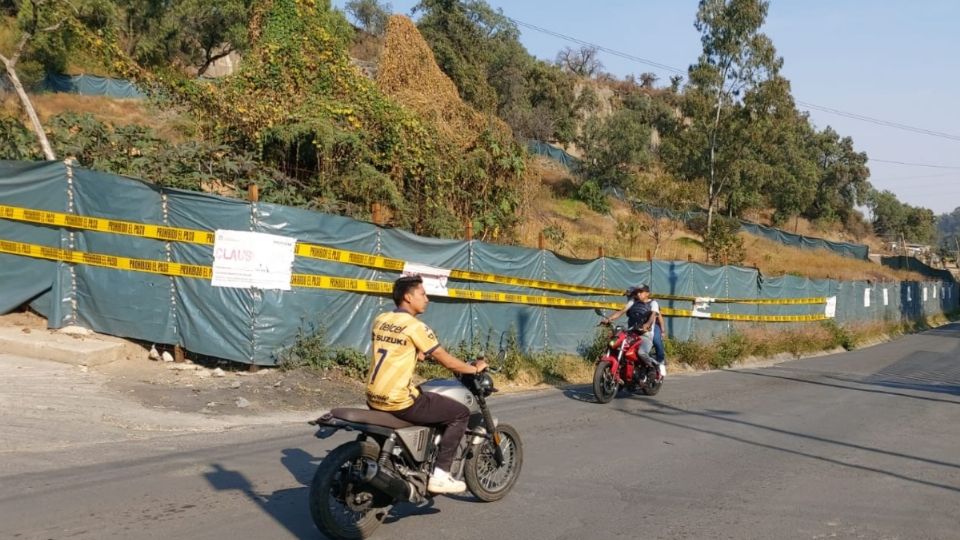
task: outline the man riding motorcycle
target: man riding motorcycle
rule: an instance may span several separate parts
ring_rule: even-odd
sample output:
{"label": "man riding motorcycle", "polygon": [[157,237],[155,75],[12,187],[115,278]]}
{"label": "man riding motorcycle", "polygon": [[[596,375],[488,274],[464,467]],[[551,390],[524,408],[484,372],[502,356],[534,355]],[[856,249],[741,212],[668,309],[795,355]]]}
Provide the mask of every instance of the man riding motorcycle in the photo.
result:
{"label": "man riding motorcycle", "polygon": [[654,311],[652,302],[650,298],[650,289],[645,283],[639,286],[631,287],[625,291],[625,295],[629,300],[623,309],[603,319],[603,324],[608,324],[612,321],[617,319],[626,313],[628,317],[628,327],[640,334],[641,340],[639,347],[641,355],[658,366],[658,378],[662,379],[665,375],[665,366],[664,362],[652,359],[649,354],[654,345],[651,330],[652,326],[657,323],[658,310]]}
{"label": "man riding motorcycle", "polygon": [[397,308],[393,311],[380,314],[374,321],[372,327],[372,360],[367,379],[366,393],[368,406],[372,409],[388,412],[400,419],[417,425],[442,426],[443,431],[435,468],[426,488],[432,493],[459,493],[466,490],[466,484],[451,477],[449,473],[458,444],[466,429],[470,413],[467,406],[435,393],[423,393],[411,383],[417,361],[421,361],[427,356],[431,356],[445,367],[458,374],[479,374],[488,366],[483,359],[471,365],[455,357],[441,347],[433,331],[416,317],[425,312],[429,302],[420,276],[404,276],[394,282],[392,296]]}

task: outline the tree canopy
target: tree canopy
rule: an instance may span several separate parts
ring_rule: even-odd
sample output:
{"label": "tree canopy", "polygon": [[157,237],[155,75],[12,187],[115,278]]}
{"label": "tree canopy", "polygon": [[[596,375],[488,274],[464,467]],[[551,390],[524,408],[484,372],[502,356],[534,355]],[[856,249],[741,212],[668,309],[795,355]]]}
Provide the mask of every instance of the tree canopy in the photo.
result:
{"label": "tree canopy", "polygon": [[[468,220],[481,235],[510,231],[522,207],[523,141],[533,139],[574,146],[583,157],[575,191],[592,207],[605,211],[607,188],[652,197],[640,187],[652,177],[665,186],[664,193],[700,194],[682,203],[707,208],[707,233],[716,212],[736,219],[756,210],[772,210],[775,224],[800,218],[841,225],[859,238],[872,228],[879,234],[929,242],[934,233],[932,212],[901,203],[892,192],[875,192],[869,182],[868,156],[830,126],[820,130],[796,106],[789,81],[780,73],[784,62],[763,29],[769,5],[768,0],[700,0],[692,22],[701,36],[702,51],[683,77],[673,77],[661,88],[652,72],[620,79],[603,71],[600,49],[590,46],[562,48],[553,61],[535,58],[521,44],[517,24],[482,0],[421,0],[413,10],[417,23],[388,23],[389,4],[373,0],[350,0],[345,9],[366,32],[355,32],[345,14],[331,7],[329,0],[223,0],[73,0],[68,4],[51,0],[0,0],[0,11],[10,30],[0,45],[0,55],[12,59],[26,87],[50,71],[70,71],[72,66],[101,65],[100,74],[132,78],[163,106],[189,111],[196,118],[195,147],[156,143],[153,134],[134,133],[67,115],[46,126],[55,149],[71,149],[78,139],[59,132],[65,122],[75,122],[77,133],[101,133],[83,144],[82,160],[123,173],[169,170],[162,160],[183,159],[192,164],[227,148],[240,169],[262,167],[263,175],[239,174],[237,182],[261,181],[263,198],[366,218],[372,201],[388,205],[391,222],[427,234],[458,235]],[[37,157],[39,148],[18,120],[0,116],[0,136],[11,159]],[[371,33],[382,50],[374,77],[364,76],[350,57],[350,48]],[[109,159],[91,144],[124,144],[130,137],[151,154],[130,162]],[[218,59],[233,52],[242,56],[241,68],[231,75],[202,84],[196,80]],[[954,234],[949,215],[940,219],[941,235]],[[16,38],[29,34],[29,43],[15,57]],[[871,223],[863,219],[863,208],[870,208]]]}

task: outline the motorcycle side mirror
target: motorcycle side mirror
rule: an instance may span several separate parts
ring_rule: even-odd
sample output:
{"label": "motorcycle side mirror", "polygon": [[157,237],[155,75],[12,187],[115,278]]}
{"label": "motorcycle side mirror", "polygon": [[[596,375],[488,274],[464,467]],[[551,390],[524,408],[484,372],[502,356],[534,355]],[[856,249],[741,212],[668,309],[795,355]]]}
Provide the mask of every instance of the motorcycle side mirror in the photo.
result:
{"label": "motorcycle side mirror", "polygon": [[506,350],[501,349],[494,360],[488,363],[487,371],[493,373],[497,373],[501,371],[505,365],[506,357]]}

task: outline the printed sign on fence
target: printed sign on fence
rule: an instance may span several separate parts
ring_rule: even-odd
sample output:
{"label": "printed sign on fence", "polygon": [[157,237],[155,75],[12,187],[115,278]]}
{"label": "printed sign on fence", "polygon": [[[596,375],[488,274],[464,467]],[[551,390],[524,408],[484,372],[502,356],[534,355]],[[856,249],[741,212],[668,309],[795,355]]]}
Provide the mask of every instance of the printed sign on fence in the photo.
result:
{"label": "printed sign on fence", "polygon": [[864,307],[870,307],[871,303],[871,288],[865,288],[864,291],[864,297],[863,304],[864,302]]}
{"label": "printed sign on fence", "polygon": [[825,316],[829,318],[836,318],[836,314],[837,296],[832,296],[827,298],[827,301],[825,307]]}
{"label": "printed sign on fence", "polygon": [[695,299],[691,316],[702,318],[711,318],[710,305],[714,298],[703,297],[699,297]]}
{"label": "printed sign on fence", "polygon": [[888,307],[889,303],[889,298],[888,289],[884,287],[883,292],[883,305]]}
{"label": "printed sign on fence", "polygon": [[283,236],[243,231],[217,230],[215,235],[212,286],[217,287],[246,288],[290,290],[294,250],[297,239]]}
{"label": "printed sign on fence", "polygon": [[424,289],[428,296],[449,296],[448,285],[450,270],[442,268],[419,264],[406,262],[403,269],[403,275],[420,275],[423,279],[423,283]]}

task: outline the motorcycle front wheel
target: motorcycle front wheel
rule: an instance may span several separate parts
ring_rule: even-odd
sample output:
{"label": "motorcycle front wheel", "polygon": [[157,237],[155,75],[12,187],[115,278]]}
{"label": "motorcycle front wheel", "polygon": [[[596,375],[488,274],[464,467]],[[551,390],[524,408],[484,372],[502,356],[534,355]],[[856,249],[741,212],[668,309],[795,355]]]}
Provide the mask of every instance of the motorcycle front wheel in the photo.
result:
{"label": "motorcycle front wheel", "polygon": [[611,369],[611,364],[604,361],[597,363],[595,370],[593,381],[593,389],[597,402],[603,404],[610,402],[616,394],[617,390],[617,384]]}
{"label": "motorcycle front wheel", "polygon": [[368,538],[378,527],[392,506],[375,506],[383,495],[369,492],[369,487],[355,484],[352,479],[351,468],[358,466],[363,458],[376,460],[378,456],[377,445],[353,441],[342,445],[331,451],[320,464],[315,474],[310,488],[309,503],[311,515],[316,526],[325,533],[335,538],[350,539]]}
{"label": "motorcycle front wheel", "polygon": [[485,503],[500,500],[512,489],[518,478],[523,462],[522,444],[518,433],[515,428],[507,424],[501,424],[496,428],[500,439],[499,445],[503,456],[502,466],[497,466],[494,450],[494,441],[486,440],[472,447],[471,453],[464,465],[465,482],[470,492]]}

